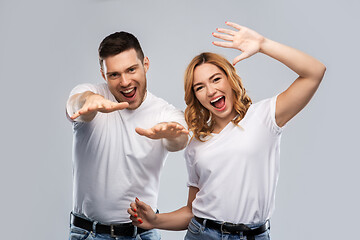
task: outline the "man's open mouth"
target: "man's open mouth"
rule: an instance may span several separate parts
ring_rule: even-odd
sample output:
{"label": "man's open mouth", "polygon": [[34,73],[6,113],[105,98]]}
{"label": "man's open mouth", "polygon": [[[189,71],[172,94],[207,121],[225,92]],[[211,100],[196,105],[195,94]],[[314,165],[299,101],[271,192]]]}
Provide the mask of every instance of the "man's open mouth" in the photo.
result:
{"label": "man's open mouth", "polygon": [[132,87],[134,88],[130,88],[126,90],[120,91],[124,97],[128,98],[132,98],[136,93],[136,87]]}

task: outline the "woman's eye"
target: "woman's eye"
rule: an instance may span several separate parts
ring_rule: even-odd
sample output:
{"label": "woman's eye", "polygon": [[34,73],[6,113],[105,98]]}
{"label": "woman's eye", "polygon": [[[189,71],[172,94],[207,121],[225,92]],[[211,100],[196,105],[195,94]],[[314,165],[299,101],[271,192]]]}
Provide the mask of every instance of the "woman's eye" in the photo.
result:
{"label": "woman's eye", "polygon": [[219,78],[216,78],[212,81],[216,82],[220,80],[222,78],[217,77]]}
{"label": "woman's eye", "polygon": [[198,87],[197,88],[196,86],[195,91],[198,91],[202,89],[204,87],[200,86]]}

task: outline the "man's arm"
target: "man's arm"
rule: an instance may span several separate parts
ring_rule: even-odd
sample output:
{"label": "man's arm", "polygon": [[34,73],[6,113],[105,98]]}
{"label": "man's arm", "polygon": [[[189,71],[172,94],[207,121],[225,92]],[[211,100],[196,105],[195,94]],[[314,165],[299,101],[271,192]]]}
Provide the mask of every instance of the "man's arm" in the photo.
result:
{"label": "man's arm", "polygon": [[121,110],[126,108],[130,105],[126,102],[116,103],[106,99],[102,96],[94,93],[90,91],[87,91],[82,93],[76,94],[70,97],[67,103],[67,111],[69,116],[71,120],[82,122],[89,122],[93,120],[98,112],[109,113],[117,110]]}

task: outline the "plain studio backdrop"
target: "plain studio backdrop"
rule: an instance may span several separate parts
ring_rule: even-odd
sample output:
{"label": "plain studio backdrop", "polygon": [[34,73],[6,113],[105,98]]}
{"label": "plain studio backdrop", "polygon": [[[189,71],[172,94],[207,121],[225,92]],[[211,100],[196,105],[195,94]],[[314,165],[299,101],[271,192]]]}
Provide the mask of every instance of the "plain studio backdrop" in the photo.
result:
{"label": "plain studio backdrop", "polygon": [[[306,108],[289,123],[283,133],[281,151],[281,170],[276,197],[276,209],[272,219],[271,237],[276,240],[325,239],[329,240],[354,238],[358,224],[360,194],[357,186],[359,182],[359,97],[359,48],[360,36],[358,31],[360,3],[356,0],[350,1],[308,0],[296,1],[274,0],[244,1],[240,0],[214,1],[207,0],[189,1],[107,0],[9,1],[1,0],[0,5],[0,28],[1,130],[0,173],[1,195],[0,213],[1,239],[63,240],[68,238],[69,216],[72,206],[72,128],[65,116],[65,105],[69,92],[75,85],[85,82],[98,83],[103,81],[100,75],[97,52],[98,45],[104,37],[116,31],[126,30],[137,36],[150,60],[150,67],[147,77],[149,91],[184,110],[183,74],[187,65],[194,56],[204,51],[220,53],[231,60],[241,52],[235,50],[217,48],[210,43],[215,40],[211,34],[218,27],[226,27],[224,21],[232,21],[251,28],[269,38],[302,50],[317,58],[328,67],[320,88]],[[286,89],[297,76],[280,63],[262,54],[258,54],[237,64],[236,68],[254,102],[270,97]],[[187,174],[182,151],[169,154],[162,176],[158,207],[162,213],[175,210],[187,203]],[[186,232],[162,232],[163,239],[182,239]]]}

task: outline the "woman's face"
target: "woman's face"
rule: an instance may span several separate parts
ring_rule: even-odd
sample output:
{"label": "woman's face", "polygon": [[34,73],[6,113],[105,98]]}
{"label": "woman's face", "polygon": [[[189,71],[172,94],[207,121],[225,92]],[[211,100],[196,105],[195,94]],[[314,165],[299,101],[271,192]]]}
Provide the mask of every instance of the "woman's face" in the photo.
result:
{"label": "woman's face", "polygon": [[236,112],[233,107],[233,102],[234,95],[226,75],[221,69],[214,65],[209,63],[205,63],[200,65],[195,68],[194,73],[193,89],[196,97],[203,106],[211,112],[216,123],[221,125],[226,124],[232,120],[236,116]]}

